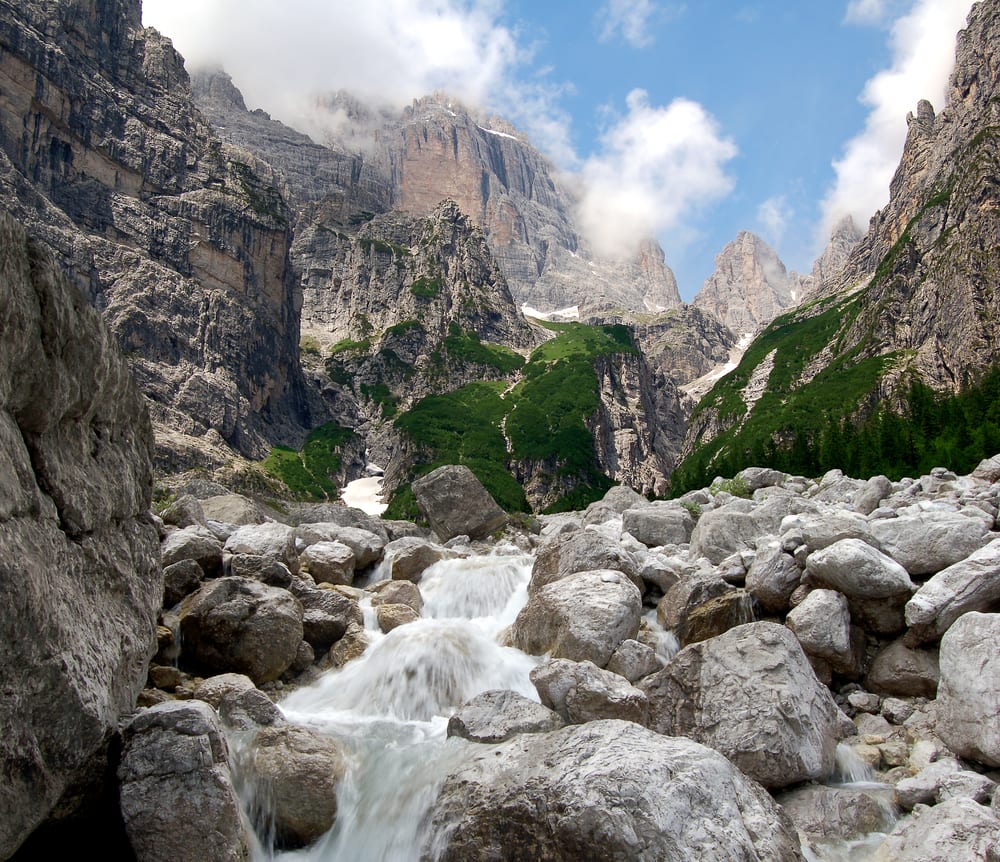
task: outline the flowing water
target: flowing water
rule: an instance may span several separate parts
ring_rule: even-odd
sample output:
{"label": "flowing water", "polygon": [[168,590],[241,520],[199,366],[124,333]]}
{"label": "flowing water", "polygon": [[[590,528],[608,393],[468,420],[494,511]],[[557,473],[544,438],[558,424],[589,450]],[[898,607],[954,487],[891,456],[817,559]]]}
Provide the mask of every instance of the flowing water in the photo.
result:
{"label": "flowing water", "polygon": [[324,862],[402,862],[418,859],[429,810],[445,777],[468,756],[470,743],[460,739],[446,739],[447,717],[472,696],[491,689],[511,689],[538,700],[528,675],[539,659],[497,644],[497,637],[513,620],[526,600],[532,557],[520,554],[442,561],[426,571],[419,585],[424,602],[421,619],[381,635],[368,612],[366,622],[373,642],[363,656],[289,696],[279,705],[289,720],[328,733],[341,742],[349,772],[339,790],[337,825],[315,845],[299,851],[281,853],[270,850],[267,829],[266,800],[257,799],[253,788],[243,788],[244,801],[257,823],[260,841],[254,858]]}

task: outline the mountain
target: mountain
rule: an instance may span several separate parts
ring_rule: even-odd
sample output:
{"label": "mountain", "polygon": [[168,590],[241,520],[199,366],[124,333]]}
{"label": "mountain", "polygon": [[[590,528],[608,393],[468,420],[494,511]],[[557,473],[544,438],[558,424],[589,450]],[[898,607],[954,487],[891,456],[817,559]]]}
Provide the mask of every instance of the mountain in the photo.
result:
{"label": "mountain", "polygon": [[162,469],[224,465],[235,453],[261,458],[275,442],[295,439],[314,422],[299,365],[296,284],[288,254],[291,242],[290,214],[278,187],[279,177],[270,166],[217,138],[194,106],[182,60],[165,37],[141,27],[139,0],[71,0],[60,2],[3,2],[0,24],[0,198],[31,234],[51,249],[76,286],[101,310],[148,400],[157,438],[157,465]]}
{"label": "mountain", "polygon": [[[809,303],[775,320],[751,345],[737,369],[721,381],[699,404],[686,439],[683,485],[702,471],[737,468],[743,463],[794,457],[795,469],[823,468],[823,453],[843,456],[846,448],[879,450],[902,470],[922,445],[930,457],[974,456],[973,445],[985,432],[981,413],[959,423],[957,401],[950,418],[933,419],[935,399],[975,386],[997,362],[1000,312],[997,282],[1000,265],[1000,87],[996,71],[1000,64],[1000,1],[984,0],[972,8],[966,29],[959,34],[947,105],[939,114],[924,100],[908,118],[909,130],[900,164],[891,184],[889,204],[872,218],[869,229],[839,274],[815,287]],[[956,436],[950,451],[933,442],[951,428]],[[926,428],[897,417],[926,418]]]}
{"label": "mountain", "polygon": [[711,313],[739,337],[756,334],[780,313],[797,303],[797,279],[790,276],[774,249],[753,233],[741,231],[733,242],[726,245],[716,258],[716,268],[692,302],[695,306]]}
{"label": "mountain", "polygon": [[573,222],[573,196],[557,180],[549,163],[518,130],[497,116],[483,117],[441,93],[418,99],[398,114],[366,107],[342,93],[328,97],[323,106],[351,118],[336,135],[328,135],[321,146],[304,135],[271,119],[262,111],[248,111],[242,96],[225,73],[213,71],[194,75],[196,101],[221,137],[255,154],[286,174],[292,201],[326,201],[324,217],[333,215],[330,198],[340,206],[339,223],[347,229],[366,215],[394,209],[428,217],[445,197],[452,200],[482,229],[517,302],[547,312],[580,305],[590,309],[623,308],[648,312],[680,305],[676,281],[664,260],[662,249],[653,241],[637,242],[636,258],[626,261],[600,259],[591,254]]}

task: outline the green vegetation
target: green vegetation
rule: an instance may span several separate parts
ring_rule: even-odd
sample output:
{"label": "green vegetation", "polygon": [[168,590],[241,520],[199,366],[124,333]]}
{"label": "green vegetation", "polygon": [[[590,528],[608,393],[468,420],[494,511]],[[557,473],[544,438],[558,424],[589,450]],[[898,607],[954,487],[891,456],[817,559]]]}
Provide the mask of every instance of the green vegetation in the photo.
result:
{"label": "green vegetation", "polygon": [[379,382],[371,385],[362,384],[360,388],[363,395],[371,400],[380,406],[383,417],[387,419],[392,418],[396,413],[398,408],[399,398],[393,395],[388,385],[383,382]]}
{"label": "green vegetation", "polygon": [[440,279],[427,277],[422,277],[415,280],[410,286],[410,290],[413,295],[419,298],[429,299],[437,296],[441,288],[441,284]]}
{"label": "green vegetation", "polygon": [[369,253],[373,250],[377,253],[389,254],[395,257],[403,258],[411,255],[410,250],[402,246],[389,242],[378,239],[366,238],[359,238],[359,245],[365,253]]}
{"label": "green vegetation", "polygon": [[453,320],[449,325],[449,332],[442,344],[443,349],[454,358],[470,363],[492,367],[505,374],[513,372],[524,366],[525,360],[513,350],[503,345],[484,344],[474,331],[463,331]]}
{"label": "green vegetation", "polygon": [[401,336],[413,330],[424,330],[423,324],[416,320],[405,320],[391,326],[386,330],[385,335],[391,337]]}
{"label": "green vegetation", "polygon": [[[506,385],[503,381],[487,383],[476,382],[444,395],[426,397],[395,421],[395,425],[406,433],[413,441],[432,453],[429,460],[418,468],[417,475],[422,475],[445,464],[464,464],[472,470],[501,506],[508,511],[529,511],[523,489],[506,468],[507,452],[501,425],[508,406],[501,397]],[[415,518],[416,506],[409,486],[404,486],[393,497],[385,517]]]}
{"label": "green vegetation", "polygon": [[746,481],[738,477],[726,479],[715,479],[709,489],[711,494],[727,493],[735,497],[748,498],[751,496],[750,488]]}
{"label": "green vegetation", "polygon": [[375,214],[368,211],[360,211],[350,215],[348,219],[350,225],[357,226],[368,222],[375,218]]}
{"label": "green vegetation", "polygon": [[301,353],[319,356],[321,351],[320,342],[315,337],[306,335],[301,337],[299,346]]}
{"label": "green vegetation", "polygon": [[345,338],[338,341],[330,346],[329,353],[332,357],[348,351],[359,351],[368,350],[371,345],[371,340],[367,338],[359,341],[354,340],[349,338]]}
{"label": "green vegetation", "polygon": [[344,444],[354,436],[354,432],[333,423],[327,423],[315,429],[307,436],[302,449],[297,451],[287,447],[275,447],[261,465],[266,472],[280,480],[300,499],[321,500],[335,498],[339,490],[333,480],[341,465],[341,454]]}

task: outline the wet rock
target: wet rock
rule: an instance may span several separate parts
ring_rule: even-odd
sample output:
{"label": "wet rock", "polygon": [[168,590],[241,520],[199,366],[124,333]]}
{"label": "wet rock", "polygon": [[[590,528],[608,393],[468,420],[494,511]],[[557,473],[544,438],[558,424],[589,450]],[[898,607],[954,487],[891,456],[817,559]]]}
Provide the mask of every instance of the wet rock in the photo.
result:
{"label": "wet rock", "polygon": [[199,588],[205,577],[204,571],[196,560],[184,559],[164,568],[163,574],[164,580],[163,607],[171,608]]}
{"label": "wet rock", "polygon": [[295,530],[296,545],[303,553],[308,547],[319,542],[338,542],[350,548],[355,557],[355,570],[360,571],[377,562],[382,558],[386,540],[377,533],[363,528],[340,524],[336,522],[317,522],[299,525]]}
{"label": "wet rock", "polygon": [[682,646],[710,639],[734,627],[755,621],[753,598],[743,589],[732,589],[689,609],[684,619],[673,632]]}
{"label": "wet rock", "polygon": [[564,724],[563,719],[554,711],[513,691],[505,690],[495,690],[482,693],[466,703],[448,720],[447,737],[457,736],[474,742],[489,743],[504,742],[521,733],[537,733],[560,729]]}
{"label": "wet rock", "polygon": [[941,641],[940,660],[941,677],[937,697],[937,731],[942,740],[958,755],[995,767],[1000,766],[1000,723],[996,720],[1000,712],[1000,653],[997,648],[1000,638],[1000,614],[984,614],[972,612],[961,616],[948,630]]}
{"label": "wet rock", "polygon": [[287,589],[291,587],[295,577],[285,564],[268,556],[241,553],[230,556],[227,563],[226,574],[236,577],[249,578],[270,586],[279,587]]}
{"label": "wet rock", "polygon": [[258,684],[278,678],[294,660],[303,634],[302,624],[303,612],[301,603],[285,590],[266,586],[250,579],[227,577],[206,583],[199,591],[186,599],[181,608],[181,628],[183,639],[183,659],[208,669],[223,672],[233,671],[246,674]]}
{"label": "wet rock", "polygon": [[609,570],[598,570],[571,574],[540,589],[517,616],[512,628],[513,644],[526,652],[536,655],[547,653],[556,658],[567,658],[574,661],[592,661],[600,667],[605,666],[614,650],[626,639],[634,639],[638,632],[641,612],[641,597],[639,591],[624,574]]}
{"label": "wet rock", "polygon": [[362,624],[363,616],[357,601],[334,590],[312,588],[306,585],[296,584],[292,590],[303,606],[303,638],[312,646],[318,650],[325,651],[335,642],[341,638],[352,623]]}
{"label": "wet rock", "polygon": [[846,786],[806,785],[780,794],[776,800],[798,829],[812,837],[847,841],[865,836],[873,832],[885,832],[895,823],[891,789],[859,788]]}
{"label": "wet rock", "polygon": [[892,862],[905,859],[909,862],[953,862],[958,859],[994,861],[1000,858],[1000,849],[997,842],[1000,831],[1000,819],[988,808],[968,799],[958,799],[944,802],[933,807],[916,809],[912,817],[901,820],[877,849],[872,857],[875,862]]}
{"label": "wet rock", "polygon": [[344,634],[333,646],[328,653],[327,661],[331,667],[342,667],[350,661],[361,656],[370,644],[370,640],[363,625],[352,622],[348,626]]}
{"label": "wet rock", "polygon": [[228,749],[215,712],[204,702],[196,700],[184,702],[165,702],[139,712],[123,731],[123,753],[118,771],[121,809],[129,839],[137,859],[168,862],[201,862],[207,858],[228,862],[241,862],[250,858],[250,846],[229,768]]}
{"label": "wet rock", "polygon": [[419,583],[424,571],[436,563],[453,555],[449,550],[428,540],[417,537],[404,537],[393,541],[386,545],[384,552],[385,574],[394,580],[402,580]]}
{"label": "wet rock", "polygon": [[773,801],[753,782],[747,780],[719,754],[692,741],[661,736],[632,723],[606,719],[545,734],[524,735],[473,757],[446,780],[431,813],[430,835],[420,858],[452,862],[473,858],[570,860],[625,859],[646,862],[671,858],[766,859],[783,862],[800,859],[797,835]]}
{"label": "wet rock", "polygon": [[374,595],[372,599],[372,605],[376,607],[383,604],[401,604],[408,605],[419,615],[423,605],[422,597],[418,587],[408,580],[398,580],[394,581],[384,581],[374,585],[370,588]]}
{"label": "wet rock", "polygon": [[762,622],[736,627],[713,639],[683,648],[663,670],[639,682],[650,701],[650,728],[670,736],[688,736],[721,752],[750,777],[773,789],[808,780],[823,780],[833,772],[837,739],[843,735],[843,717],[826,688],[819,683],[795,636],[784,626]]}
{"label": "wet rock", "polygon": [[591,662],[575,662],[562,659],[552,659],[532,670],[531,679],[543,704],[557,712],[567,723],[580,724],[595,720],[613,718],[646,724],[648,712],[648,703],[645,694],[614,673],[599,668]]}
{"label": "wet rock", "polygon": [[379,626],[383,633],[387,633],[398,627],[419,620],[421,615],[408,605],[401,604],[383,603],[376,608],[376,613]]}
{"label": "wet rock", "polygon": [[418,506],[441,541],[445,542],[459,535],[467,535],[473,538],[480,538],[502,528],[507,522],[507,517],[468,467],[461,465],[448,465],[439,468],[414,482],[412,487]]}

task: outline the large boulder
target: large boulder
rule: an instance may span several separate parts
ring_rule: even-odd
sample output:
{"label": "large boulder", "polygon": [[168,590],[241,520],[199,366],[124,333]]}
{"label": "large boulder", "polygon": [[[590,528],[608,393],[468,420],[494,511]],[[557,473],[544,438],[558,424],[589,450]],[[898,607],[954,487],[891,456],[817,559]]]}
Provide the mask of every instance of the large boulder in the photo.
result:
{"label": "large boulder", "polygon": [[983,614],[974,612],[966,614],[953,624],[942,639],[940,653],[940,681],[937,699],[937,731],[942,740],[958,755],[1000,768],[1000,649],[1000,614]]}
{"label": "large boulder", "polygon": [[248,775],[272,816],[276,840],[279,846],[291,848],[303,847],[314,842],[334,825],[337,812],[337,787],[345,773],[346,764],[339,746],[333,739],[316,731],[290,724],[277,724],[259,729],[253,740],[252,747],[246,754]]}
{"label": "large boulder", "polygon": [[938,572],[917,590],[905,607],[905,620],[910,629],[907,636],[912,644],[938,640],[960,616],[970,611],[984,612],[993,610],[1000,602],[1000,538],[972,553],[966,558]]}
{"label": "large boulder", "polygon": [[901,859],[910,862],[956,862],[960,860],[981,860],[985,862],[1000,862],[1000,819],[988,808],[969,799],[954,799],[921,810],[913,816],[901,820],[876,850],[872,858],[873,862],[896,862]]}
{"label": "large boulder", "polygon": [[269,558],[285,565],[293,573],[298,571],[299,563],[295,539],[295,529],[286,525],[274,521],[260,524],[241,526],[229,536],[224,546],[224,553],[232,555],[251,555]]}
{"label": "large boulder", "polygon": [[658,502],[629,509],[623,513],[622,528],[648,547],[684,544],[690,541],[695,522],[693,517],[687,509],[674,502]]}
{"label": "large boulder", "polygon": [[645,694],[619,675],[597,667],[593,662],[575,662],[564,659],[553,659],[533,669],[530,676],[542,703],[556,712],[568,723],[584,723],[600,719],[611,718],[633,721],[640,724],[647,723],[648,703]]}
{"label": "large boulder", "polygon": [[844,538],[812,553],[807,557],[805,573],[810,580],[827,588],[838,591],[850,598],[863,599],[878,599],[911,594],[915,588],[906,569],[896,561],[861,539]]}
{"label": "large boulder", "polygon": [[146,407],[106,326],[55,266],[8,216],[0,213],[0,594],[0,820],[0,858],[8,858],[52,809],[64,791],[117,728],[120,717],[130,711],[145,680],[148,660],[156,650],[156,619],[163,593],[157,531],[148,515],[152,490],[152,432]]}
{"label": "large boulder", "polygon": [[459,535],[467,535],[473,538],[485,537],[506,525],[507,517],[472,471],[464,465],[446,465],[435,470],[414,482],[412,488],[419,508],[440,540],[445,542]]}
{"label": "large boulder", "polygon": [[650,728],[669,736],[687,736],[719,750],[746,774],[770,788],[780,788],[804,781],[825,779],[834,771],[836,747],[846,717],[839,711],[828,689],[819,683],[797,639],[788,628],[772,623],[760,622],[736,627],[714,638],[683,648],[663,670],[641,681],[638,686],[650,699]]}
{"label": "large boulder", "polygon": [[512,627],[513,645],[533,655],[549,654],[555,658],[565,658],[575,661],[592,661],[600,667],[604,667],[617,647],[626,639],[634,639],[638,633],[642,607],[640,592],[624,574],[610,569],[572,574],[549,584],[532,596],[518,615]]}
{"label": "large boulder", "polygon": [[983,546],[988,529],[983,518],[974,518],[953,512],[934,511],[905,514],[897,518],[877,519],[870,526],[873,535],[885,552],[898,562],[913,576],[933,574],[965,558]]}
{"label": "large boulder", "polygon": [[457,736],[474,742],[487,743],[503,742],[521,733],[537,733],[560,729],[564,724],[563,719],[553,710],[516,692],[509,690],[491,690],[480,694],[466,703],[448,720],[447,733],[449,737]]}
{"label": "large boulder", "polygon": [[639,565],[634,555],[625,548],[622,543],[594,530],[586,529],[558,535],[544,540],[538,548],[533,565],[531,580],[528,588],[529,594],[533,594],[546,585],[571,573],[603,569],[611,569],[625,573],[640,590],[644,589],[644,584],[639,574]]}
{"label": "large boulder", "polygon": [[780,614],[788,611],[790,597],[801,582],[802,572],[794,558],[783,550],[781,541],[776,539],[759,543],[754,559],[746,573],[745,588],[758,602],[762,610],[768,613]]}
{"label": "large boulder", "polygon": [[937,650],[914,648],[909,647],[904,640],[900,639],[892,642],[877,654],[872,662],[865,680],[865,687],[870,691],[885,695],[935,698],[940,676]]}
{"label": "large boulder", "polygon": [[627,721],[603,720],[547,733],[525,735],[471,757],[460,769],[447,778],[432,809],[430,832],[421,859],[448,862],[471,859],[544,860],[551,862],[594,862],[611,859],[650,862],[669,859],[766,859],[775,862],[801,860],[796,833],[769,795],[714,751],[689,740],[666,738]]}
{"label": "large boulder", "polygon": [[303,608],[299,600],[284,589],[267,586],[251,579],[228,577],[206,583],[199,591],[186,599],[181,606],[182,661],[213,671],[245,673],[258,685],[278,678],[293,662],[303,637]]}
{"label": "large boulder", "polygon": [[732,504],[702,513],[690,536],[691,555],[695,557],[705,557],[716,566],[733,552],[750,548],[763,532],[761,525],[754,515]]}
{"label": "large boulder", "polygon": [[834,670],[845,672],[855,669],[857,662],[852,644],[851,619],[846,597],[836,591],[820,589],[813,591],[787,615],[786,624],[796,636],[807,655],[827,662]]}
{"label": "large boulder", "polygon": [[122,759],[118,770],[121,809],[129,839],[136,856],[142,862],[202,862],[207,859],[223,862],[241,862],[250,858],[250,844],[230,772],[228,748],[216,714],[206,702],[194,700],[183,702],[165,702],[140,712],[124,729]]}

